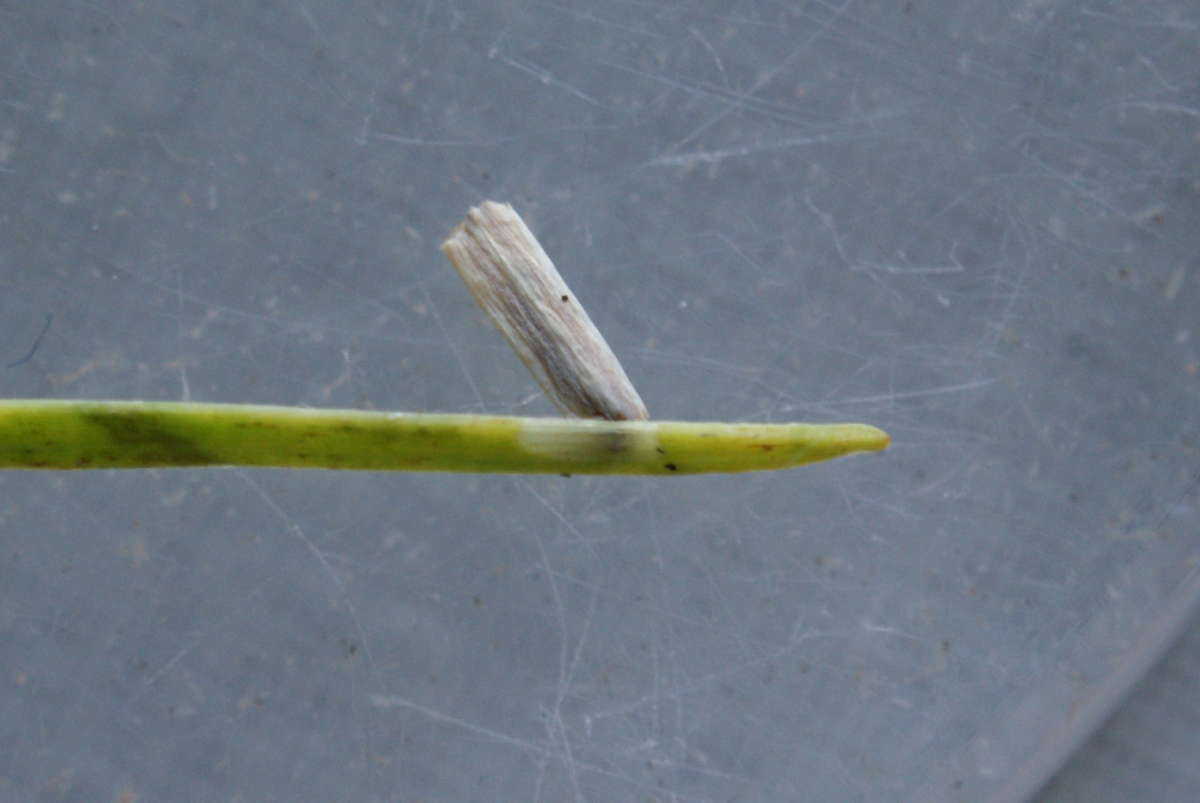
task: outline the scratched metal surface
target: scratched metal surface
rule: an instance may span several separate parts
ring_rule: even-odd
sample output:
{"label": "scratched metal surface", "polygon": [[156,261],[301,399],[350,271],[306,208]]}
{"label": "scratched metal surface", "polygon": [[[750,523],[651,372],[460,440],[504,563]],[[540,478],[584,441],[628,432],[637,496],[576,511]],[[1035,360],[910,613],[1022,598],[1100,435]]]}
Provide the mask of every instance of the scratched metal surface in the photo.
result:
{"label": "scratched metal surface", "polygon": [[[237,470],[0,474],[0,798],[16,800],[1016,800],[1033,794],[1121,701],[1188,621],[1197,585],[1200,423],[1200,113],[1195,66],[1200,13],[1190,2],[744,2],[444,3],[290,0],[246,4],[54,0],[0,5],[0,324],[5,396],[184,399],[419,410],[553,413],[436,249],[471,203],[510,200],[537,232],[658,418],[870,421],[894,435],[890,452],[771,475],[663,480],[345,474]],[[1082,760],[1052,790],[1120,789],[1102,776],[1134,766]],[[1195,776],[1147,771],[1147,800],[1196,799]],[[1194,683],[1140,733],[1139,745],[1200,704]],[[1175,728],[1163,761],[1197,751],[1197,731]]]}

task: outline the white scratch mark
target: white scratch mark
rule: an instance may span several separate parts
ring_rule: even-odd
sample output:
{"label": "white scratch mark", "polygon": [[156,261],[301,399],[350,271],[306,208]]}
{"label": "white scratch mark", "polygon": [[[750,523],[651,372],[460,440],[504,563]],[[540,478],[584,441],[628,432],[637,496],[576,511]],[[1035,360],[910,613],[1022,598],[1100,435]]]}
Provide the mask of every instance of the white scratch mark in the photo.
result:
{"label": "white scratch mark", "polygon": [[842,17],[854,0],[846,0],[841,7],[832,10],[831,16],[821,24],[787,56],[772,68],[759,76],[747,92],[726,104],[722,110],[694,129],[674,145],[672,149],[676,149],[694,140],[703,132],[727,117],[737,109],[742,108],[748,100],[752,98],[765,87],[774,81],[781,72],[802,53],[822,36]]}
{"label": "white scratch mark", "polygon": [[383,709],[390,708],[406,708],[419,713],[435,721],[454,726],[471,733],[489,738],[499,743],[516,747],[534,754],[553,757],[545,747],[469,721],[434,709],[398,695],[370,694],[368,698],[373,706]]}
{"label": "white scratch mark", "polygon": [[603,108],[604,104],[593,98],[571,84],[556,78],[546,69],[521,62],[515,59],[505,56],[497,56],[498,60],[518,70],[533,76],[544,85],[558,87],[589,104],[594,106]]}
{"label": "white scratch mark", "polygon": [[872,403],[896,401],[904,399],[919,398],[976,390],[992,384],[996,381],[995,377],[986,379],[946,386],[906,392],[899,392],[869,396],[841,398],[837,399],[838,404],[849,404]]}
{"label": "white scratch mark", "polygon": [[477,385],[472,376],[469,368],[454,340],[449,337],[436,306],[426,289],[425,294],[427,306],[434,320],[444,339],[448,343],[452,353],[468,385],[476,399],[479,409],[485,409],[483,397]]}
{"label": "white scratch mark", "polygon": [[1131,102],[1125,102],[1120,105],[1121,110],[1130,109],[1138,109],[1156,113],[1167,113],[1180,114],[1191,117],[1200,117],[1200,108],[1173,103]]}
{"label": "white scratch mark", "polygon": [[689,167],[698,164],[715,163],[728,158],[745,157],[764,152],[831,142],[833,138],[827,134],[808,137],[793,137],[765,143],[713,150],[701,150],[656,157],[645,164],[652,167],[674,166]]}
{"label": "white scratch mark", "polygon": [[374,133],[370,135],[373,139],[407,145],[439,147],[487,147],[489,143],[481,141],[454,139],[436,139],[385,133]]}
{"label": "white scratch mark", "polygon": [[688,30],[691,35],[700,41],[708,51],[716,65],[717,69],[721,76],[722,82],[725,86],[729,86],[728,78],[722,61],[718,53],[700,31],[693,27],[689,27]]}
{"label": "white scratch mark", "polygon": [[264,503],[284,524],[287,530],[299,540],[316,559],[328,575],[339,594],[361,643],[367,666],[371,668],[372,674],[376,674],[371,645],[353,602],[344,584],[325,554],[291,518],[282,508],[251,475],[247,470],[235,469],[234,473],[238,476],[262,499]]}
{"label": "white scratch mark", "polygon": [[[550,760],[561,760],[562,756],[551,748],[486,727],[422,704],[399,695],[381,694],[368,694],[368,699],[373,706],[380,709],[399,708],[410,710],[420,714],[433,721],[459,728],[465,731],[523,751],[529,754]],[[581,761],[576,763],[577,769],[622,782],[635,789],[662,791],[655,785],[638,782],[632,778],[591,763]],[[747,783],[748,779],[722,775]],[[707,771],[708,775],[719,775]]]}

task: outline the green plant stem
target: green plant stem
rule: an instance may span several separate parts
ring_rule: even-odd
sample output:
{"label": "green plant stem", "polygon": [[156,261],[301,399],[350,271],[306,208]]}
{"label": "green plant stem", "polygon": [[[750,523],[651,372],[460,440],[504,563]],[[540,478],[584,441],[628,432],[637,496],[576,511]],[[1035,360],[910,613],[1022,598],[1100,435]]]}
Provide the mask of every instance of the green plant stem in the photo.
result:
{"label": "green plant stem", "polygon": [[887,434],[866,424],[759,424],[535,418],[461,414],[398,413],[254,405],[168,402],[52,400],[0,400],[0,469],[76,469],[237,466],[338,469],[526,473],[664,475],[780,469],[888,446]]}

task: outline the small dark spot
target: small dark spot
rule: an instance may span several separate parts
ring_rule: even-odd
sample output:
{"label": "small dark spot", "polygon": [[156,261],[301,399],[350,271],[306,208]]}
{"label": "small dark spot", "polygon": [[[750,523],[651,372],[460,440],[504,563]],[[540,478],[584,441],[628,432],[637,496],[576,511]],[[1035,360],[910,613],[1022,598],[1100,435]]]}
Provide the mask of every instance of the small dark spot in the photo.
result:
{"label": "small dark spot", "polygon": [[656,452],[660,454],[664,454],[667,452],[661,447],[656,447]]}
{"label": "small dark spot", "polygon": [[563,473],[559,475],[564,478],[568,478],[568,479],[572,477],[572,475],[568,473]]}
{"label": "small dark spot", "polygon": [[678,471],[678,466],[674,463],[666,463],[664,466],[667,470],[672,471]]}
{"label": "small dark spot", "polygon": [[565,294],[561,296],[561,301],[564,302],[568,302],[569,300],[569,296]]}

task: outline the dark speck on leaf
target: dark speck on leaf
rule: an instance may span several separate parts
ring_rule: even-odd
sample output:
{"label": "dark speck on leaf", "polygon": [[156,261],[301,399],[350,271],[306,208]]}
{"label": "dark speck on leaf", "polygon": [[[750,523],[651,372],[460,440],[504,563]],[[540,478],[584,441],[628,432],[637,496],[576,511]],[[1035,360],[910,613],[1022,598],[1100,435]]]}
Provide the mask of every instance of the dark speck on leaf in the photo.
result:
{"label": "dark speck on leaf", "polygon": [[678,471],[678,466],[673,463],[666,463],[664,466],[667,470],[672,471]]}

